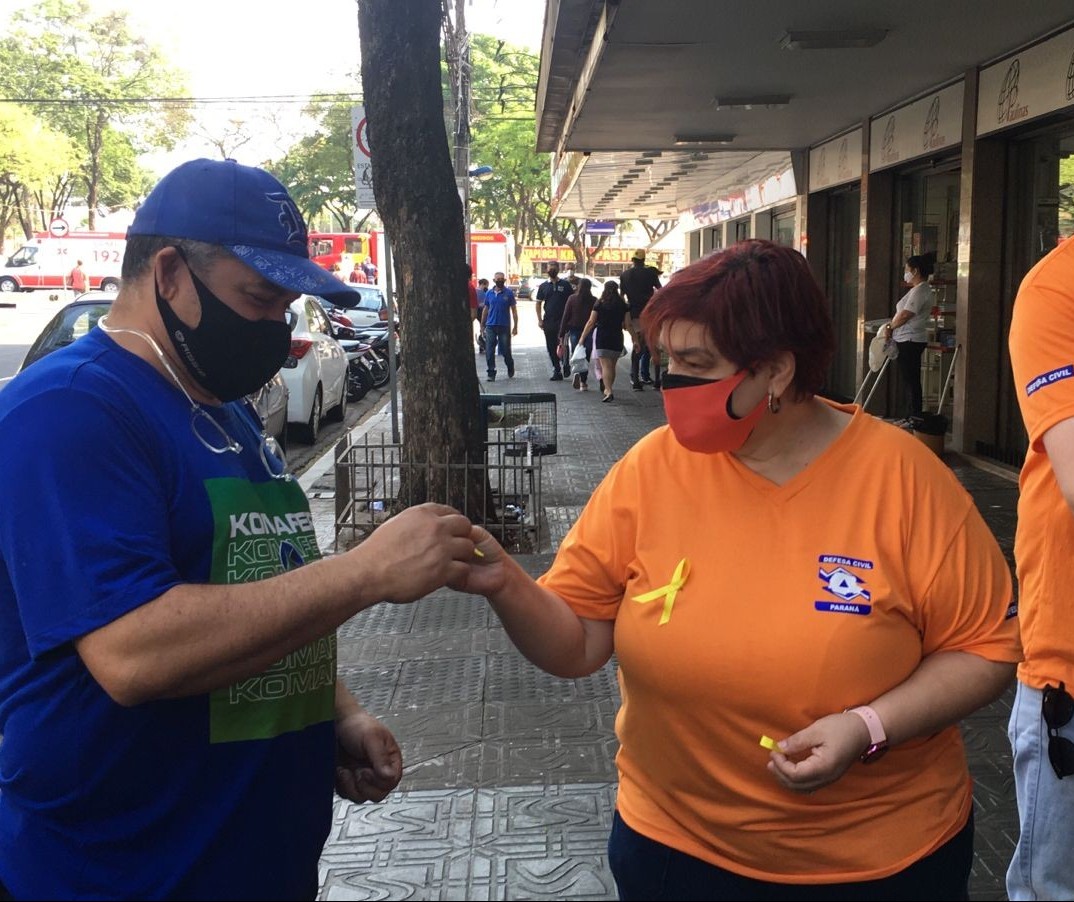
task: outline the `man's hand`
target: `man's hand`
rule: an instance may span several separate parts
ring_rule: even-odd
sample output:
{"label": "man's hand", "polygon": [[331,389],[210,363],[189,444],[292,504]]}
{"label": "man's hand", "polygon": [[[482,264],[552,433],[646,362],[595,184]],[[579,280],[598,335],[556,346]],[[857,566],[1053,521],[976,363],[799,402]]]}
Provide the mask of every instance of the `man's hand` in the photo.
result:
{"label": "man's hand", "polygon": [[359,803],[368,801],[381,802],[398,784],[402,775],[402,755],[394,736],[381,722],[365,711],[351,713],[336,722],[337,752],[336,777],[336,791],[343,798]]}
{"label": "man's hand", "polygon": [[379,526],[366,540],[344,556],[355,562],[355,576],[358,591],[375,593],[380,599],[398,603],[412,602],[445,585],[452,585],[465,579],[474,550],[469,519],[452,508],[441,504],[428,503],[406,509]]}

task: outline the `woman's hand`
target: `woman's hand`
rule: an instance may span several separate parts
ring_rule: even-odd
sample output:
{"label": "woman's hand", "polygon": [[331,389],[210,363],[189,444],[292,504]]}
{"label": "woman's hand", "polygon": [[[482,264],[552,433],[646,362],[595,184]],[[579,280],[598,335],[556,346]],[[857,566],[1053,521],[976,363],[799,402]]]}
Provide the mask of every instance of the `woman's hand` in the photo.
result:
{"label": "woman's hand", "polygon": [[475,546],[474,556],[467,575],[461,582],[452,584],[451,588],[457,591],[489,597],[503,590],[505,586],[507,575],[506,564],[508,557],[507,553],[491,534],[482,527],[473,525],[470,536]]}
{"label": "woman's hand", "polygon": [[784,787],[795,792],[811,793],[837,781],[868,747],[869,733],[862,718],[852,713],[840,713],[825,716],[778,743],[779,751],[773,751],[767,768]]}

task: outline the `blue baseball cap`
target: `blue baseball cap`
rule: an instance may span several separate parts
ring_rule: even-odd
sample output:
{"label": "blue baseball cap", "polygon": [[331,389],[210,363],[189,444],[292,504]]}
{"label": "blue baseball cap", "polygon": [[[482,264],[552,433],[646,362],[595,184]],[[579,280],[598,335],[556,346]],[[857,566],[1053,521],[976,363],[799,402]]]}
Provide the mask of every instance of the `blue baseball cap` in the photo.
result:
{"label": "blue baseball cap", "polygon": [[346,284],[309,259],[307,229],[300,212],[284,186],[268,172],[230,160],[197,159],[183,163],[160,180],[137,211],[126,236],[162,236],[194,240],[225,247],[241,261],[274,284],[291,291],[327,297],[354,295]]}

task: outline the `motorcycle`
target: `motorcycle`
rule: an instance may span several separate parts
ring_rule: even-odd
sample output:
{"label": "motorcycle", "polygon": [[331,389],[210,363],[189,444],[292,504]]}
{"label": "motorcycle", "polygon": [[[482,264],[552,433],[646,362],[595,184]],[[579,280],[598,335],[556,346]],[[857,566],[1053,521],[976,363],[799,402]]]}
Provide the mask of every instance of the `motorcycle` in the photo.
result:
{"label": "motorcycle", "polygon": [[[372,388],[379,388],[387,384],[390,378],[388,332],[386,327],[373,327],[362,331],[352,330],[353,337],[339,339],[348,359],[347,385],[348,401],[360,401]],[[397,350],[396,354],[397,368],[401,358]],[[395,338],[398,342],[398,330]]]}
{"label": "motorcycle", "polygon": [[[387,382],[389,377],[388,369],[389,353],[389,337],[386,327],[375,327],[357,332],[356,338],[369,344],[374,355],[378,358],[380,371],[376,373],[377,379],[376,387],[379,387]],[[399,338],[398,329],[395,331],[395,363],[397,371],[401,364],[401,355],[399,351]]]}

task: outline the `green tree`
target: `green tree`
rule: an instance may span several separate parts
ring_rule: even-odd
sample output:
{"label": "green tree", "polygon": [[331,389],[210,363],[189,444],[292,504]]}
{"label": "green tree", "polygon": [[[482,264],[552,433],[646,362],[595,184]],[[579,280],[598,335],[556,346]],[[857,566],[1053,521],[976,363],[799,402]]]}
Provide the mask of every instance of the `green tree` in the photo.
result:
{"label": "green tree", "polygon": [[511,228],[519,255],[523,245],[547,241],[553,238],[550,210],[550,157],[535,150],[535,94],[539,71],[539,59],[523,49],[486,35],[471,35],[472,95],[471,126],[472,136],[471,159],[474,166],[488,165],[493,169],[493,177],[475,186],[470,197],[472,223],[479,228]]}
{"label": "green tree", "polygon": [[281,160],[269,164],[267,168],[291,189],[291,195],[308,222],[330,217],[338,230],[345,231],[362,228],[368,218],[368,210],[359,222],[355,222],[358,215],[351,140],[351,101],[329,103],[319,102],[306,107],[305,112],[316,124],[313,132],[299,140]]}
{"label": "green tree", "polygon": [[78,157],[72,142],[63,135],[55,132],[23,107],[13,104],[0,104],[0,249],[3,249],[3,240],[16,222],[25,237],[29,238],[35,228],[48,226],[40,221],[43,215],[33,216],[34,206],[42,207],[40,200],[55,186],[58,175],[69,172]]}
{"label": "green tree", "polygon": [[125,13],[113,12],[94,17],[86,0],[46,0],[13,15],[13,28],[0,44],[0,84],[7,96],[21,97],[33,104],[39,118],[74,142],[80,155],[76,166],[53,191],[53,199],[66,203],[73,193],[83,195],[89,208],[89,228],[94,228],[98,205],[114,207],[134,203],[144,191],[147,175],[128,176],[137,171],[136,156],[155,148],[170,148],[185,134],[190,118],[188,109],[182,104],[155,103],[150,99],[185,94],[184,78],[164,61],[159,51],[133,32]]}
{"label": "green tree", "polygon": [[404,498],[445,500],[470,513],[480,512],[490,495],[484,477],[461,478],[436,465],[483,461],[486,439],[480,418],[465,264],[462,215],[444,121],[439,39],[441,9],[427,0],[358,0],[363,85],[377,208],[392,241],[399,286],[403,358],[420,364],[407,366],[403,397],[403,420]]}

